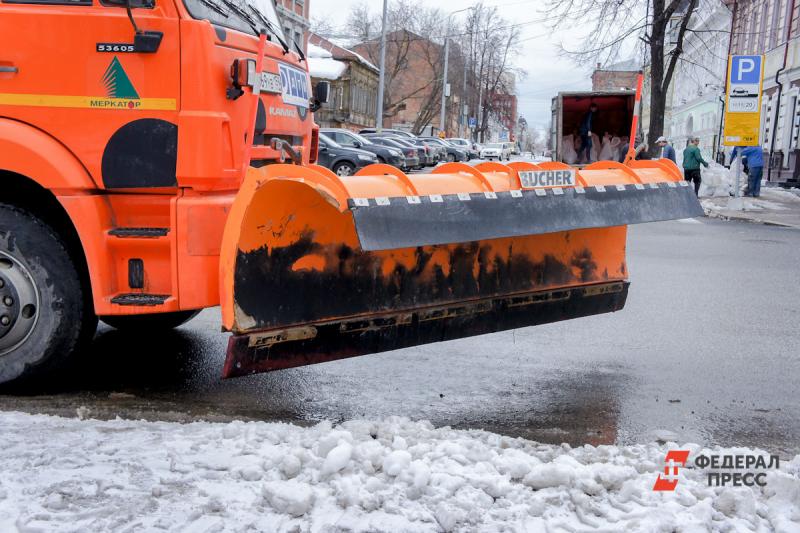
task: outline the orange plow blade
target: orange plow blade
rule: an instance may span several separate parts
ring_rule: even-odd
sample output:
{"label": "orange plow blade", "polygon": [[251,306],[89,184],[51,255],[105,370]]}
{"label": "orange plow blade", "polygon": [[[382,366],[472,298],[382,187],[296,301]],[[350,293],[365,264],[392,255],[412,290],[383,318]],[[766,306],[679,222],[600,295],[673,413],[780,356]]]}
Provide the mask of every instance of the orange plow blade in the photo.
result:
{"label": "orange plow blade", "polygon": [[409,176],[387,165],[370,165],[354,176],[340,177],[319,166],[272,165],[249,171],[226,224],[221,253],[221,302],[224,328],[232,332],[223,376],[233,377],[619,310],[624,306],[628,288],[625,256],[626,224],[702,215],[702,209],[674,165],[660,162],[637,162],[627,165],[601,161],[578,172],[560,163],[484,163],[473,167],[458,163],[442,164],[430,174]]}

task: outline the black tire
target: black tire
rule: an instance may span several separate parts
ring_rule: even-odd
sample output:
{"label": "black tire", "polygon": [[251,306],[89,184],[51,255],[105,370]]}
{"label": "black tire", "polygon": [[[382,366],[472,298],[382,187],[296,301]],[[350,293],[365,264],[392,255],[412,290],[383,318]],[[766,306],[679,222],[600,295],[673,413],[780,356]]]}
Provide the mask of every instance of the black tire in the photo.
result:
{"label": "black tire", "polygon": [[0,298],[0,325],[6,321],[5,327],[0,327],[0,383],[39,378],[61,368],[78,349],[94,335],[98,319],[93,313],[90,289],[83,284],[78,270],[58,233],[36,216],[25,210],[0,202],[0,278],[5,292]]}
{"label": "black tire", "polygon": [[379,164],[386,164],[386,163],[385,159],[379,156],[377,158]]}
{"label": "black tire", "polygon": [[332,171],[339,176],[349,176],[354,174],[356,168],[355,164],[348,161],[343,161],[333,166]]}
{"label": "black tire", "polygon": [[137,315],[123,315],[101,316],[100,320],[106,324],[116,329],[128,331],[140,330],[143,331],[166,330],[173,329],[187,322],[199,314],[200,310],[191,310],[187,311],[182,311]]}
{"label": "black tire", "polygon": [[448,153],[447,157],[447,161],[450,162],[455,162],[456,160],[456,158],[454,154]]}

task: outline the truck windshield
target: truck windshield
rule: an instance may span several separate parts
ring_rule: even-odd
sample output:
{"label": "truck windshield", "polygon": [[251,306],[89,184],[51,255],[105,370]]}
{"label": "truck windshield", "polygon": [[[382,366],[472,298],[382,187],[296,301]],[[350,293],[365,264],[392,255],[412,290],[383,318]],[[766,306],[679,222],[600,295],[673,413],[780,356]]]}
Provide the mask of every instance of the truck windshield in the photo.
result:
{"label": "truck windshield", "polygon": [[184,0],[187,9],[194,19],[208,19],[212,24],[241,31],[245,33],[254,34],[253,26],[262,27],[261,19],[267,20],[271,26],[267,30],[268,35],[273,35],[279,40],[284,39],[272,0]]}

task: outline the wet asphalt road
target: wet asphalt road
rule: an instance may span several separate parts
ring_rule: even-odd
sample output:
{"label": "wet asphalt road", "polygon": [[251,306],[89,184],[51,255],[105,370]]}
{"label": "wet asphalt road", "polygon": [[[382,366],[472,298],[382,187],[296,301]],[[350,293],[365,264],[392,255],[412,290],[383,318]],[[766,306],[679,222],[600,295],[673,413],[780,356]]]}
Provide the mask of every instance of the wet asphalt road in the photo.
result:
{"label": "wet asphalt road", "polygon": [[272,373],[222,381],[220,375],[227,336],[219,332],[218,309],[207,310],[179,330],[160,335],[128,335],[101,325],[92,347],[75,368],[50,385],[33,391],[2,390],[0,409],[60,414],[176,420],[226,420],[237,418],[290,421],[296,423],[398,415],[464,428],[478,428],[548,442],[631,444],[673,434],[679,441],[755,446],[786,455],[800,452],[800,231],[760,225],[703,219],[632,226],[629,239],[629,266],[632,284],[627,305],[622,312]]}

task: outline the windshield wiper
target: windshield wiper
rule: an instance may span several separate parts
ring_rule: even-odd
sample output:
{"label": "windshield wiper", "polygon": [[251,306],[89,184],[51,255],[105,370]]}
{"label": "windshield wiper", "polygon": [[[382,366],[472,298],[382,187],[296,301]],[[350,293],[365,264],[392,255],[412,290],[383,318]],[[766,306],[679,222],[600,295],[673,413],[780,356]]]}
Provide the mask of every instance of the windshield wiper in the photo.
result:
{"label": "windshield wiper", "polygon": [[203,4],[212,10],[228,19],[230,14],[226,11],[218,4],[212,0],[198,0]]}
{"label": "windshield wiper", "polygon": [[284,54],[289,53],[289,48],[287,43],[281,38],[279,33],[268,19],[259,11],[254,8],[251,4],[246,4],[250,10],[259,20],[278,40],[282,46],[284,50]]}
{"label": "windshield wiper", "polygon": [[305,61],[306,58],[302,49],[297,43],[296,41],[293,41],[294,46],[298,53],[300,58],[300,61]]}
{"label": "windshield wiper", "polygon": [[[232,11],[250,27],[257,36],[259,31],[255,20],[251,16],[232,0],[218,0],[226,7]],[[203,3],[209,2],[209,3],[213,0],[207,0]],[[228,17],[229,13],[224,16]]]}

